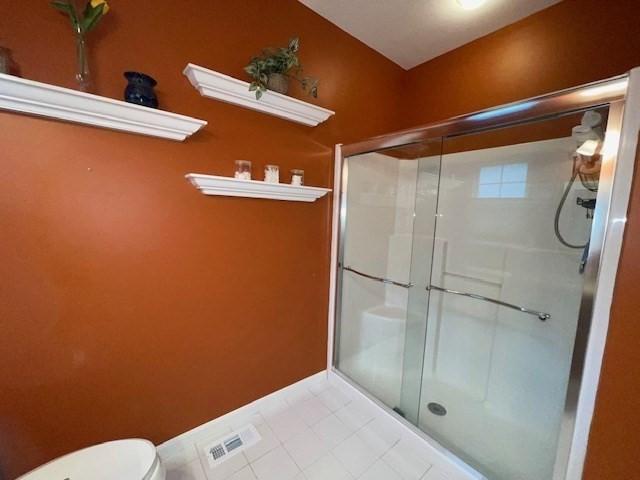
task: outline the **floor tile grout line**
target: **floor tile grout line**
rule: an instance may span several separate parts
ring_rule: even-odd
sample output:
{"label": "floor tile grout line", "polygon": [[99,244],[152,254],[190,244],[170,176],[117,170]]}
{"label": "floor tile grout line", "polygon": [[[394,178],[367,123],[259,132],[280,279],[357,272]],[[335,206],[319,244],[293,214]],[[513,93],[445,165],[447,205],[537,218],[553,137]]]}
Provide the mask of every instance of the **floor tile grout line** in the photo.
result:
{"label": "floor tile grout line", "polygon": [[331,449],[329,452],[329,453],[334,459],[350,476],[351,477],[355,479],[356,477],[352,475],[338,457],[337,458]]}
{"label": "floor tile grout line", "polygon": [[206,471],[205,471],[201,461],[200,458],[196,458],[196,459],[190,462],[185,463],[185,466],[195,462],[197,462],[203,477],[206,479],[204,480],[208,479],[208,476]]}
{"label": "floor tile grout line", "polygon": [[304,472],[303,470],[293,457],[291,454],[283,444],[283,448],[287,456],[291,459],[298,469],[300,473],[304,476]]}
{"label": "floor tile grout line", "polygon": [[271,426],[263,415],[259,413],[259,414],[264,421],[265,426],[271,431],[271,433],[277,444],[276,446],[269,450],[265,452],[252,461],[248,463],[252,463],[262,458],[280,446],[284,448],[284,444],[275,433],[272,428]]}
{"label": "floor tile grout line", "polygon": [[254,477],[254,478],[259,480],[259,478],[257,474],[254,469],[252,463],[254,462],[249,462],[249,464],[248,465]]}
{"label": "floor tile grout line", "polygon": [[[381,459],[389,468],[396,473],[402,478],[403,478],[402,473],[397,470],[396,468],[383,458],[386,454],[387,453],[402,441],[402,436],[401,438],[397,440],[394,444],[385,454]],[[419,478],[419,480],[422,480],[433,466],[433,464],[429,463],[427,468],[422,474]]]}
{"label": "floor tile grout line", "polygon": [[[356,403],[356,399],[338,387],[327,382],[323,382],[324,386],[315,392],[308,387],[304,387],[302,395],[306,398],[293,402],[284,397],[280,397],[282,410],[272,416],[289,413],[303,420],[305,427],[304,431],[308,431],[318,437],[326,451],[306,468],[310,468],[327,455],[344,468],[345,466],[333,452],[341,445],[356,435],[360,441],[367,443],[362,435],[363,431],[382,416],[374,415],[357,428],[352,429],[353,425],[342,420],[337,413]],[[285,454],[298,470],[297,474],[303,478],[307,478],[305,471],[298,463],[286,447],[284,442],[276,435],[271,423],[258,407],[255,412],[258,424],[264,424],[275,438],[274,446],[254,459],[250,461],[245,452],[241,452],[254,477],[258,478],[253,464],[278,448],[282,448]],[[342,426],[349,430],[349,434],[335,445],[319,436],[314,429],[323,421],[328,419],[332,418]],[[297,410],[303,404],[314,399],[319,400],[325,410],[330,413],[311,423],[307,423]],[[359,475],[355,477],[346,469],[351,478],[360,478],[380,460],[392,471],[402,476],[395,468],[383,459],[402,440],[403,435],[384,447],[377,455],[371,455],[375,460]],[[340,396],[340,400],[336,400],[335,405],[341,405],[336,409],[329,408],[319,397],[329,391],[333,388]],[[386,437],[373,430],[365,433],[382,439]],[[199,461],[200,470],[207,477],[206,470]],[[200,456],[195,444],[197,454],[193,461],[199,460]],[[422,476],[426,475],[433,465],[431,463]],[[246,467],[243,466],[232,473],[232,476]],[[308,398],[303,392],[309,393]]]}

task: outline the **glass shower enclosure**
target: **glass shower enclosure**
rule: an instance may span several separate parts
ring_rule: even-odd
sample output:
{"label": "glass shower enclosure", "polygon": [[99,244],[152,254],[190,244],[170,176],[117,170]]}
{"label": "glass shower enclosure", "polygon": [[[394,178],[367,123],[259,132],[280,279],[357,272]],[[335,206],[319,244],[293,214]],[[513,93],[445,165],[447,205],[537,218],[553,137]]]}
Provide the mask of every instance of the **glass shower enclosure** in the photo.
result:
{"label": "glass shower enclosure", "polygon": [[337,278],[334,368],[491,480],[547,480],[563,478],[589,323],[611,181],[606,145],[611,136],[608,126],[620,124],[622,79],[613,79],[606,94],[593,97],[582,95],[587,87],[522,102],[358,144],[342,160],[341,216]]}

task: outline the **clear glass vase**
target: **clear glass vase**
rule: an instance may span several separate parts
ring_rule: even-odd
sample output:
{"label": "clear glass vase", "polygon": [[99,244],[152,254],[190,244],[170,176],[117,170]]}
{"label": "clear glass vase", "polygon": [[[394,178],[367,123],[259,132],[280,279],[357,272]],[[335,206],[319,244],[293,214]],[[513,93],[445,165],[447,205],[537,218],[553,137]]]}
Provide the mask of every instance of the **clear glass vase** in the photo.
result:
{"label": "clear glass vase", "polygon": [[76,77],[80,90],[85,92],[89,92],[91,88],[91,78],[88,61],[88,55],[86,41],[85,37],[82,31],[78,28],[76,32],[76,56],[77,66]]}

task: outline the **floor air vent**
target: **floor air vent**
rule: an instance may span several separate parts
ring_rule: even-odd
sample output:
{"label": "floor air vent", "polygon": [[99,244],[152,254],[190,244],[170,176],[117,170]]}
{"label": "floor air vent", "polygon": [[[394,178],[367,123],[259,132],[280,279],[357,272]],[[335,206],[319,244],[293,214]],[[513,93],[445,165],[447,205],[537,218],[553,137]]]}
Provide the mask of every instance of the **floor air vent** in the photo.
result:
{"label": "floor air vent", "polygon": [[204,448],[204,452],[208,460],[209,465],[212,469],[221,463],[241,452],[247,448],[258,443],[261,439],[260,435],[254,426],[250,424],[223,437],[209,443]]}

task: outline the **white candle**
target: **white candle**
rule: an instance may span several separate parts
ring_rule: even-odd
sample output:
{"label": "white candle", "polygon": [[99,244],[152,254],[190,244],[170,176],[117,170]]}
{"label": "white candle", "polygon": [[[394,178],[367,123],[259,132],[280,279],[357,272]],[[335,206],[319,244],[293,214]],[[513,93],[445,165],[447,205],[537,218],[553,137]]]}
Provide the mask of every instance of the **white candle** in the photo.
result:
{"label": "white candle", "polygon": [[291,185],[298,186],[302,186],[304,183],[304,171],[299,169],[295,169],[291,170]]}
{"label": "white candle", "polygon": [[246,160],[236,160],[235,163],[236,168],[235,169],[234,178],[241,180],[251,180],[251,162]]}
{"label": "white candle", "polygon": [[279,183],[279,167],[275,165],[267,165],[265,168],[265,176],[264,181],[267,183]]}

